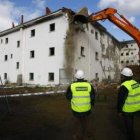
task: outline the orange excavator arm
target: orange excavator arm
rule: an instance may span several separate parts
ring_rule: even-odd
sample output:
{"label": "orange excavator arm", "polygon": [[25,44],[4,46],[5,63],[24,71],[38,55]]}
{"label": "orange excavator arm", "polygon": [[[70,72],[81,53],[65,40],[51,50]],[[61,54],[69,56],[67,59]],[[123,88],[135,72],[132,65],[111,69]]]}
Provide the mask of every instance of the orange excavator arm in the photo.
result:
{"label": "orange excavator arm", "polygon": [[[116,9],[110,8],[106,8],[108,9],[105,9],[96,13],[92,13],[88,18],[88,21],[91,22],[102,20],[108,19],[110,21],[121,29],[128,34],[133,38],[134,38],[138,45],[140,50],[140,31],[134,26],[122,15],[118,14]],[[117,14],[120,16],[120,20],[117,16],[114,15]]]}

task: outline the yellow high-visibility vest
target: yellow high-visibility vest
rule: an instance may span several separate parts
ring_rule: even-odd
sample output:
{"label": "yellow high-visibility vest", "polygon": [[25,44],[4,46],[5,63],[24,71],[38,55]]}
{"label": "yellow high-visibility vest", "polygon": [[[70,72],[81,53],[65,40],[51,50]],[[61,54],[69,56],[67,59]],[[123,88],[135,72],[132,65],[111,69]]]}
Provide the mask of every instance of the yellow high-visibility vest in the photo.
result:
{"label": "yellow high-visibility vest", "polygon": [[91,97],[90,99],[91,85],[87,82],[76,82],[72,84],[71,85],[72,96],[71,103],[71,107],[73,111],[80,112],[85,112],[90,110],[91,108]]}
{"label": "yellow high-visibility vest", "polygon": [[126,99],[123,107],[123,111],[126,112],[133,112],[140,111],[140,84],[138,83],[134,80],[129,80],[131,81],[126,81],[121,84],[122,85],[124,85],[128,90],[128,95]]}

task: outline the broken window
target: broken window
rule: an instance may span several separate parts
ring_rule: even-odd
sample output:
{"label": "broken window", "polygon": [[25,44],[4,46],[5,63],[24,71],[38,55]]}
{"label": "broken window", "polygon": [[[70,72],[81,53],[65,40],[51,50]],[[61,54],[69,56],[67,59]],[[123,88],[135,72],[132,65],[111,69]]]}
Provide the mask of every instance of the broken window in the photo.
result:
{"label": "broken window", "polygon": [[50,24],[50,31],[55,31],[55,23],[51,23],[53,24]]}
{"label": "broken window", "polygon": [[55,54],[55,49],[56,48],[52,47],[50,48],[49,49],[49,56],[54,56]]}
{"label": "broken window", "polygon": [[108,76],[108,80],[111,80],[111,76],[109,74]]}
{"label": "broken window", "polygon": [[102,44],[102,52],[105,52],[105,44]]}
{"label": "broken window", "polygon": [[99,60],[99,57],[98,52],[95,52],[95,60]]}
{"label": "broken window", "polygon": [[29,80],[32,81],[34,80],[34,73],[29,73]]}
{"label": "broken window", "polygon": [[19,62],[16,62],[16,69],[19,69]]}
{"label": "broken window", "polygon": [[30,50],[30,58],[34,58],[35,57],[35,53],[33,49],[31,52]]}
{"label": "broken window", "polygon": [[49,73],[48,81],[49,80],[50,81],[54,81],[54,73]]}
{"label": "broken window", "polygon": [[103,38],[105,37],[105,34],[102,32],[100,33]]}
{"label": "broken window", "polygon": [[35,29],[31,30],[31,37],[34,37],[35,35]]}
{"label": "broken window", "polygon": [[98,81],[99,80],[98,73],[95,73],[95,79]]}
{"label": "broken window", "polygon": [[17,41],[17,47],[20,47],[20,41]]}
{"label": "broken window", "polygon": [[81,48],[81,56],[85,57],[85,49],[82,45]]}

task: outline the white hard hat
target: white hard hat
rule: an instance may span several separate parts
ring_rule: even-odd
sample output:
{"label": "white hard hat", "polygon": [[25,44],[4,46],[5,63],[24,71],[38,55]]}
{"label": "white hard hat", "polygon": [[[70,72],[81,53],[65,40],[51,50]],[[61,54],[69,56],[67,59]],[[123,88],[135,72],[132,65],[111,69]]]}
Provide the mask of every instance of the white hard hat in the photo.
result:
{"label": "white hard hat", "polygon": [[127,68],[124,68],[121,72],[122,75],[129,77],[133,76],[133,73],[131,69],[126,67]]}
{"label": "white hard hat", "polygon": [[76,74],[75,75],[76,78],[79,79],[84,79],[84,72],[81,70],[77,70]]}

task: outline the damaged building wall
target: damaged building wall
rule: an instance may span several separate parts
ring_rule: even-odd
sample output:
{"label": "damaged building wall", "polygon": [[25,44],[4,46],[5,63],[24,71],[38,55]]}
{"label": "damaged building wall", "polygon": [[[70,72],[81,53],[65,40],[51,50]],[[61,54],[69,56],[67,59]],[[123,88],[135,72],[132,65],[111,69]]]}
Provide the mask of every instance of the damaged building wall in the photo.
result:
{"label": "damaged building wall", "polygon": [[[65,64],[66,72],[68,77],[70,76],[74,78],[74,73],[77,69],[81,69],[85,71],[85,75],[87,80],[91,81],[95,79],[99,81],[106,80],[114,81],[118,81],[120,69],[119,60],[120,56],[119,49],[119,42],[115,40],[112,36],[105,31],[100,30],[100,26],[102,25],[97,26],[91,25],[89,22],[88,26],[84,24],[75,24],[71,22],[69,23],[69,28],[67,32],[67,37],[65,41]],[[72,21],[73,16],[69,16],[70,20],[71,21]]]}
{"label": "damaged building wall", "polygon": [[[64,44],[64,67],[67,79],[69,79],[68,81],[70,82],[72,80],[73,74],[74,60],[75,54],[75,50],[74,37],[76,32],[75,31],[74,25],[70,22],[72,21],[69,21],[68,26],[67,33],[66,31],[66,36]],[[68,16],[70,16],[69,14]]]}
{"label": "damaged building wall", "polygon": [[118,81],[119,80],[120,70],[120,43],[114,39],[111,35],[108,35],[108,34],[104,32],[102,36],[101,37],[102,54],[102,63],[104,74],[103,80],[104,79],[113,80]]}

